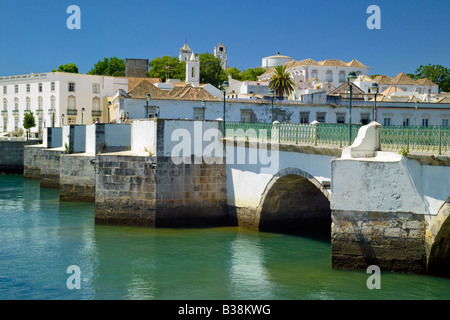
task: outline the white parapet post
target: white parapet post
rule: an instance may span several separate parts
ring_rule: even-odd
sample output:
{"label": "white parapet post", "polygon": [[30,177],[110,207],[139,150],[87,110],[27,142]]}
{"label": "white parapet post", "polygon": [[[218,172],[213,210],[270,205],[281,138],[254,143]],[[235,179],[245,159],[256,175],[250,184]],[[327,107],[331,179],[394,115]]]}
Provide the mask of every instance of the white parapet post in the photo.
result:
{"label": "white parapet post", "polygon": [[380,136],[381,124],[374,121],[367,125],[360,128],[357,136],[355,140],[352,145],[344,149],[342,153],[342,158],[368,158],[375,157],[377,151],[380,151]]}

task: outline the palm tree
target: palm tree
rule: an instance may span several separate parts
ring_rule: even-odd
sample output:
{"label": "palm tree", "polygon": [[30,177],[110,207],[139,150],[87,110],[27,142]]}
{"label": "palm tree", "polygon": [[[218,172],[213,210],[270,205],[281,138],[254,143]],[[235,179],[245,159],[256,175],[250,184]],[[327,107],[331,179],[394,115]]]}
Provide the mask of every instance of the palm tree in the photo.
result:
{"label": "palm tree", "polygon": [[278,97],[289,96],[290,94],[294,89],[295,84],[293,80],[288,72],[286,72],[286,67],[284,66],[277,66],[271,80],[269,84],[269,88],[275,91]]}

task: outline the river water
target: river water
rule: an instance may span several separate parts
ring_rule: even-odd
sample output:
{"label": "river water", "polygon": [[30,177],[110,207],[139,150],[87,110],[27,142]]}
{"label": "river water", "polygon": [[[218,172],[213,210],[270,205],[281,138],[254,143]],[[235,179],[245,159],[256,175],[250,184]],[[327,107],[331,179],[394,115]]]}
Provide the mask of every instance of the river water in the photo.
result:
{"label": "river water", "polygon": [[[219,299],[227,300],[242,299],[258,300],[263,299],[279,300],[306,299],[450,299],[450,279],[418,275],[381,273],[381,289],[368,290],[366,283],[370,275],[363,271],[351,271],[335,270],[331,268],[331,246],[329,242],[296,236],[258,232],[236,227],[196,229],[155,229],[102,226],[94,225],[94,204],[59,202],[59,190],[41,189],[38,181],[25,180],[19,175],[1,175],[0,180],[0,299],[134,299],[178,300]],[[80,289],[69,289],[66,282],[73,274],[67,270],[70,265],[79,267]]]}

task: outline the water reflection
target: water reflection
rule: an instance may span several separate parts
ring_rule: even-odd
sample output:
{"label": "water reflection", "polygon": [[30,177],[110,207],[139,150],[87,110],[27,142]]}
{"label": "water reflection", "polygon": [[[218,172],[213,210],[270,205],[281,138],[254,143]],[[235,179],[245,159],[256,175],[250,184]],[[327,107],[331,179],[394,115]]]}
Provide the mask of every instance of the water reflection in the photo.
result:
{"label": "water reflection", "polygon": [[275,297],[273,293],[274,287],[271,281],[270,276],[265,267],[264,254],[264,247],[258,237],[250,237],[242,233],[238,233],[235,240],[231,244],[230,250],[231,256],[231,265],[229,271],[230,288],[232,292],[231,295],[236,297],[236,299],[274,299]]}

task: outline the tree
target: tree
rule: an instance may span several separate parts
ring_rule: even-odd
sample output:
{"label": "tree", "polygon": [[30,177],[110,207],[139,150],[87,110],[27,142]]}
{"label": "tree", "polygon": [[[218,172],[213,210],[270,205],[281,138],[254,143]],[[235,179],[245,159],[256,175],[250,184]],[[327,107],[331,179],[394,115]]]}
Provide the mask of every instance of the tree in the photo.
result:
{"label": "tree", "polygon": [[108,58],[104,58],[103,60],[99,60],[94,66],[87,74],[93,75],[116,76],[120,77],[121,76],[125,76],[125,71],[126,65],[124,59],[120,59],[116,57],[112,57]]}
{"label": "tree", "polygon": [[236,80],[243,81],[244,81],[241,71],[236,67],[232,67],[234,68],[228,68],[227,72],[226,70],[227,76],[231,75],[231,78]]}
{"label": "tree", "polygon": [[146,73],[148,77],[155,78],[161,78],[162,82],[165,82],[167,78],[172,79],[178,79],[182,81],[186,80],[185,79],[186,67],[185,61],[180,61],[177,57],[172,57],[165,55],[167,56],[160,57],[153,59],[150,63],[150,70]]}
{"label": "tree", "polygon": [[253,81],[257,81],[258,79],[257,77],[264,73],[267,70],[261,67],[257,67],[255,68],[249,68],[241,73],[241,77],[245,80]]}
{"label": "tree", "polygon": [[288,72],[286,72],[286,68],[283,64],[282,66],[277,66],[270,82],[269,83],[269,88],[275,91],[277,97],[289,96],[290,94],[294,89],[295,84],[293,80]]}
{"label": "tree", "polygon": [[200,63],[200,83],[204,84],[208,83],[218,88],[223,82],[227,80],[227,74],[222,68],[220,64],[221,60],[213,55],[209,53],[204,53],[199,55]]}
{"label": "tree", "polygon": [[429,64],[425,66],[421,64],[416,70],[414,75],[414,79],[428,78],[430,80],[439,85],[440,90],[446,92],[450,92],[450,69],[446,68],[441,65],[433,65]]}
{"label": "tree", "polygon": [[28,141],[29,134],[29,130],[32,128],[36,126],[35,118],[32,112],[31,111],[24,114],[23,125],[26,130],[27,134],[27,139]]}
{"label": "tree", "polygon": [[78,68],[74,63],[68,63],[64,65],[60,65],[57,69],[53,69],[52,72],[60,72],[75,73],[79,73]]}

